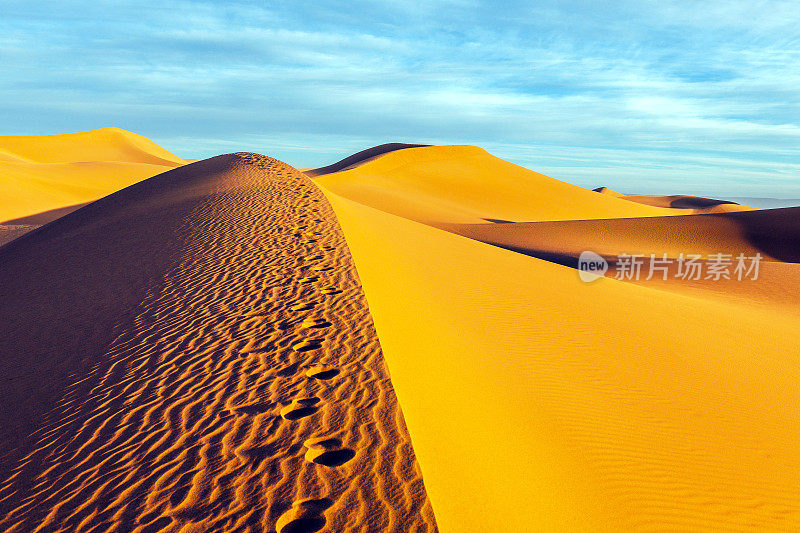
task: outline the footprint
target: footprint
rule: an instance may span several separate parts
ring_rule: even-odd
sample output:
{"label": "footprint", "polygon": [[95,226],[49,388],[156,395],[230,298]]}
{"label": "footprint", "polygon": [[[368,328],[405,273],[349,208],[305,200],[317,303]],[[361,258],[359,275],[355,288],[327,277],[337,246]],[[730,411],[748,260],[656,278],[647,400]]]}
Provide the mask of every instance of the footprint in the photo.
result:
{"label": "footprint", "polygon": [[349,448],[343,447],[341,440],[334,438],[313,438],[305,441],[304,445],[307,449],[304,457],[307,461],[326,466],[333,467],[340,466],[352,459],[355,455],[355,451]]}
{"label": "footprint", "polygon": [[331,326],[331,323],[323,319],[307,318],[301,323],[302,327],[311,328],[325,328]]}
{"label": "footprint", "polygon": [[290,307],[291,312],[292,311],[301,311],[313,309],[313,307],[317,304],[314,302],[307,302],[303,303],[297,304],[295,305]]}
{"label": "footprint", "polygon": [[304,277],[299,280],[299,283],[310,283],[315,281],[319,279],[318,278],[317,276],[306,276],[308,277]]}
{"label": "footprint", "polygon": [[287,420],[295,420],[312,415],[319,409],[319,398],[313,397],[305,398],[293,400],[289,405],[281,409],[280,413],[282,417]]}
{"label": "footprint", "polygon": [[337,294],[342,292],[342,290],[335,288],[325,288],[327,289],[322,289],[321,292],[323,294]]}
{"label": "footprint", "polygon": [[306,371],[306,376],[310,378],[316,379],[320,379],[325,380],[330,379],[336,376],[340,373],[340,369],[318,365],[313,367]]}
{"label": "footprint", "polygon": [[303,500],[293,503],[290,509],[280,516],[276,524],[276,529],[277,533],[312,533],[318,531],[323,528],[326,522],[324,515],[324,511],[328,509],[334,502],[326,497],[322,499],[309,499]]}
{"label": "footprint", "polygon": [[317,271],[324,271],[333,270],[333,267],[324,265],[319,265],[312,267],[312,270]]}
{"label": "footprint", "polygon": [[303,352],[312,350],[317,349],[321,347],[321,340],[313,339],[299,342],[292,346],[292,349],[297,352]]}

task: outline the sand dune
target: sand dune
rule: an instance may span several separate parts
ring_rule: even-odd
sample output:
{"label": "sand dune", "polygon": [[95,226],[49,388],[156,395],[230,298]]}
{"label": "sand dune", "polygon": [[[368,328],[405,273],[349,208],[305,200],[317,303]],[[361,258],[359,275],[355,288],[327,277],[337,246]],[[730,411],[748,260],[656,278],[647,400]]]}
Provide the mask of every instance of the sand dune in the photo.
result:
{"label": "sand dune", "polygon": [[557,180],[502,160],[475,146],[433,146],[399,150],[387,153],[349,170],[319,176],[315,181],[330,191],[405,218],[428,223],[530,222],[535,221],[668,216],[706,212],[707,208],[680,209],[652,206],[596,192]]}
{"label": "sand dune", "polygon": [[[800,345],[800,208],[760,210],[693,196],[632,197],[603,188],[590,191],[499,160],[476,146],[427,147],[394,143],[368,149],[327,167],[307,171],[314,181],[280,161],[253,154],[230,154],[187,165],[130,186],[30,232],[0,248],[0,269],[11,282],[0,287],[0,371],[10,386],[0,389],[1,529],[11,531],[268,531],[274,533],[318,531],[797,531],[800,527],[800,427],[797,350]],[[761,254],[764,260],[759,280],[623,281],[611,277],[584,284],[573,267],[576,257],[588,248],[615,262],[620,254]],[[6,231],[21,231],[48,220],[40,211],[11,219]],[[37,158],[36,152],[7,149],[0,157],[15,164]],[[107,151],[82,147],[81,153],[115,157]],[[92,176],[76,173],[77,186]]]}
{"label": "sand dune", "polygon": [[307,175],[314,177],[350,169],[393,151],[410,148],[429,146],[430,145],[399,143],[387,143],[360,151],[337,162],[326,166],[313,169],[303,169]]}
{"label": "sand dune", "polygon": [[721,200],[695,196],[685,195],[658,196],[624,195],[605,187],[600,187],[592,190],[600,193],[609,195],[642,204],[665,208],[688,209],[694,210],[697,213],[708,213],[731,212],[753,210],[753,207],[744,206],[729,200]]}
{"label": "sand dune", "polygon": [[118,128],[104,128],[85,132],[59,135],[13,136],[0,136],[0,223],[13,224],[15,219],[41,214],[39,219],[44,219],[43,213],[49,211],[51,216],[40,223],[48,222],[66,213],[56,210],[79,206],[107,195],[140,180],[179,166],[187,162],[155,144],[147,138]]}
{"label": "sand dune", "polygon": [[499,224],[440,224],[447,230],[492,244],[534,255],[556,254],[576,258],[583,250],[591,250],[607,257],[621,253],[634,254],[666,254],[671,258],[683,253],[697,252],[705,255],[719,253],[755,255],[760,252],[766,259],[796,263],[800,261],[800,241],[796,237],[800,232],[800,208],[784,208],[703,215],[678,216]]}
{"label": "sand dune", "polygon": [[16,281],[0,286],[0,370],[7,385],[0,390],[1,530],[24,531],[435,531],[435,525],[415,457],[347,247],[327,201],[306,177],[283,163],[261,156],[242,154],[215,157],[162,174],[104,198],[0,247],[0,265],[4,278]]}
{"label": "sand dune", "polygon": [[[603,257],[612,265],[606,276],[616,276],[620,254],[643,255],[643,272],[649,272],[651,253],[657,258],[671,258],[666,281],[660,276],[635,281],[657,288],[699,296],[712,297],[740,303],[757,303],[780,307],[783,311],[797,314],[800,309],[800,241],[796,236],[800,234],[800,207],[702,215],[616,219],[497,224],[440,224],[442,229],[490,244],[575,268],[581,253],[589,249]],[[727,254],[734,266],[740,254],[746,257],[762,256],[757,280],[741,282],[737,279],[681,279],[677,277],[678,258],[700,253],[706,271],[709,258],[717,254]]]}
{"label": "sand dune", "polygon": [[[760,251],[770,256],[771,281],[798,286],[797,256],[796,210],[785,210],[647,218],[682,209],[650,206],[565,185],[498,163],[477,148],[411,149],[385,155],[353,170],[316,178],[335,208],[356,264],[442,531],[791,531],[800,528],[800,491],[792,473],[800,468],[797,379],[800,369],[796,363],[800,316],[755,295],[762,286],[750,285],[739,297],[723,298],[709,289],[684,290],[605,279],[589,284],[581,282],[573,268],[529,255],[540,250],[574,253],[586,244],[596,248],[679,252],[685,245],[694,249]],[[486,219],[529,222],[519,224],[485,223]]]}

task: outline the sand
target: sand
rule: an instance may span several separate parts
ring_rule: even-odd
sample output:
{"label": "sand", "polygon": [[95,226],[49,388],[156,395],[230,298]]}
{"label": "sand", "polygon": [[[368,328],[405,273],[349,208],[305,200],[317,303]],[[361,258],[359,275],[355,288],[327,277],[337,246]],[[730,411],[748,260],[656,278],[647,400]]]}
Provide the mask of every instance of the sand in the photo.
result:
{"label": "sand", "polygon": [[[29,224],[44,224],[88,203],[148,177],[164,172],[189,162],[176,156],[144,137],[118,128],[111,127],[84,132],[58,135],[0,136],[0,224],[12,225]],[[36,216],[35,222],[28,219]]]}
{"label": "sand", "polygon": [[310,180],[287,165],[262,156],[241,154],[216,157],[161,174],[104,198],[0,247],[2,277],[16,281],[0,286],[0,371],[6,384],[0,391],[0,450],[2,469],[0,531],[125,531],[435,531],[435,523],[411,444],[349,252],[330,206]]}
{"label": "sand", "polygon": [[785,304],[797,307],[796,211],[784,210],[705,215],[695,207],[689,217],[683,208],[653,206],[574,187],[501,162],[475,147],[438,147],[401,150],[347,171],[316,178],[334,207],[355,260],[441,531],[793,531],[800,528],[800,487],[794,474],[800,467],[800,427],[797,352],[800,345],[800,317],[760,295],[761,285],[740,285],[734,298],[725,290],[649,285],[606,279],[583,284],[573,268],[530,254],[537,250],[575,251],[587,244],[611,251],[622,245],[676,252],[684,246],[759,251],[770,257],[771,281],[790,286]]}
{"label": "sand", "polygon": [[723,200],[687,195],[654,196],[632,195],[625,195],[605,187],[600,187],[592,190],[596,192],[642,204],[665,208],[686,209],[690,209],[696,212],[709,213],[720,213],[753,210],[753,207],[745,206],[729,200]]}
{"label": "sand", "polygon": [[[13,282],[0,287],[0,370],[9,386],[0,389],[1,529],[12,531],[393,531],[502,532],[539,531],[797,531],[800,527],[800,403],[799,208],[760,210],[706,198],[627,196],[607,189],[587,190],[500,160],[475,146],[431,147],[394,143],[371,148],[305,175],[280,161],[253,154],[231,154],[189,164],[132,185],[0,246],[0,270]],[[762,254],[759,280],[617,280],[613,263],[621,253],[666,254],[673,259],[681,253]],[[591,283],[581,282],[574,265],[586,248],[613,262],[607,275]],[[41,224],[40,209],[8,226],[10,232]]]}

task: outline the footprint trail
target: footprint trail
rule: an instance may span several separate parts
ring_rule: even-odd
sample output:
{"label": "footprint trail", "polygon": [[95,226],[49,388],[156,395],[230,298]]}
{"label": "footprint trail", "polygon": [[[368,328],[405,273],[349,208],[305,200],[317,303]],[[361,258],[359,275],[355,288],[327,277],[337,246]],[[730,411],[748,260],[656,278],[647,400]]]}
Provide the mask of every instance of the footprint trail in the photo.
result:
{"label": "footprint trail", "polygon": [[[151,258],[147,241],[139,249],[133,240],[103,267],[109,272],[128,271],[114,261],[136,261],[149,268],[141,298],[96,334],[110,339],[76,357],[72,349],[48,344],[49,356],[77,362],[61,388],[47,382],[56,404],[39,419],[31,419],[32,430],[16,439],[0,463],[0,531],[18,532],[129,531],[133,532],[226,531],[276,532],[323,531],[436,532],[434,518],[354,265],[331,207],[307,176],[276,160],[255,154],[233,154],[190,165],[126,189],[80,216],[102,216],[124,204],[136,217],[157,225],[163,248]],[[150,209],[145,192],[179,182],[181,195],[170,208]],[[31,277],[33,283],[46,286],[77,277],[88,267],[78,258],[60,265],[58,275]],[[74,223],[74,239],[104,239],[102,231],[76,217],[65,217],[63,224]],[[0,335],[15,335],[35,348],[37,323],[8,332],[0,323]],[[136,294],[123,277],[109,274],[109,283],[120,283],[108,296],[111,308],[120,295]],[[47,226],[12,250],[19,257],[48,237]],[[78,309],[91,324],[104,324],[100,306],[88,303]],[[79,323],[73,327],[81,346],[90,346]],[[217,165],[209,176],[194,176],[210,165]],[[17,268],[7,251],[7,269]],[[116,239],[126,239],[123,224]]]}

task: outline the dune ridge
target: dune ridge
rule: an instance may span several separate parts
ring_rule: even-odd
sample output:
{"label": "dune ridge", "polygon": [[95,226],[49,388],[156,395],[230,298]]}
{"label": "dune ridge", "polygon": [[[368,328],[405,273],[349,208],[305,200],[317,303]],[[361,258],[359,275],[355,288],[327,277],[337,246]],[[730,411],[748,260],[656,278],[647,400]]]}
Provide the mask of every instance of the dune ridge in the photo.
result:
{"label": "dune ridge", "polygon": [[385,143],[361,151],[346,157],[339,161],[330,165],[313,169],[308,169],[304,171],[308,176],[314,177],[322,175],[350,169],[393,151],[404,149],[428,146],[423,144],[393,143]]}
{"label": "dune ridge", "polygon": [[231,154],[184,166],[128,187],[23,236],[0,248],[0,270],[17,281],[0,287],[0,371],[9,385],[0,391],[4,408],[0,414],[2,469],[0,528],[6,531],[317,531],[436,531],[432,511],[349,252],[327,201],[310,181],[288,165],[256,154]]}

